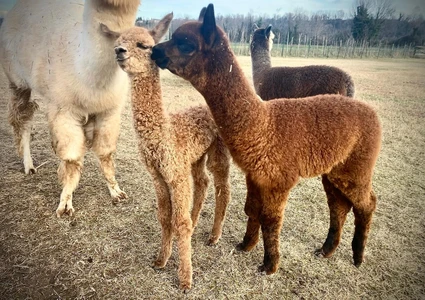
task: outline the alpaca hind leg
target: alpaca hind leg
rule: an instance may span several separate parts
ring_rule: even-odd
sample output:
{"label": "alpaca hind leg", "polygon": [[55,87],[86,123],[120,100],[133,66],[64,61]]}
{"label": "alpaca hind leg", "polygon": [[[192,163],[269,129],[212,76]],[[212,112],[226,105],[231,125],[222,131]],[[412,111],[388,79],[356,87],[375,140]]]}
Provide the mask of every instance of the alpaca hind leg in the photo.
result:
{"label": "alpaca hind leg", "polygon": [[157,258],[154,263],[154,267],[161,268],[165,267],[171,254],[172,250],[172,238],[173,236],[171,219],[172,221],[172,209],[170,195],[167,184],[164,181],[161,175],[158,172],[154,177],[154,183],[156,194],[158,207],[157,216],[159,221],[161,225],[161,246],[160,251]]}
{"label": "alpaca hind leg", "polygon": [[193,228],[189,210],[191,196],[190,193],[190,185],[189,176],[185,176],[182,174],[176,174],[174,181],[170,183],[172,199],[171,201],[172,205],[172,222],[174,231],[177,237],[177,241],[179,257],[179,272],[178,270],[180,285],[180,289],[186,292],[191,288],[192,280],[191,246],[191,239]]}
{"label": "alpaca hind leg", "polygon": [[71,215],[75,212],[72,204],[72,195],[77,186],[80,179],[83,165],[83,160],[86,148],[85,147],[85,139],[83,129],[81,124],[81,120],[76,120],[74,115],[65,110],[57,109],[54,107],[50,107],[48,116],[49,120],[49,125],[52,138],[52,146],[56,154],[61,160],[58,170],[58,176],[63,188],[60,198],[60,202],[56,212],[57,216],[59,217],[66,213]]}
{"label": "alpaca hind leg", "polygon": [[246,177],[247,192],[247,196],[244,210],[248,217],[246,233],[245,234],[242,242],[237,245],[237,250],[242,251],[250,251],[255,247],[259,240],[260,225],[259,216],[262,207],[260,190],[256,185],[251,179],[248,174]]}
{"label": "alpaca hind leg", "polygon": [[371,190],[369,194],[366,198],[368,200],[358,204],[354,204],[353,210],[355,217],[355,231],[352,243],[354,265],[359,268],[364,260],[364,251],[366,244],[372,221],[372,216],[375,210],[377,201],[375,193]]}
{"label": "alpaca hind leg", "polygon": [[216,146],[208,154],[207,166],[209,170],[213,175],[215,192],[215,210],[213,227],[208,241],[208,245],[213,245],[217,243],[222,234],[222,230],[228,204],[230,202],[231,192],[229,176],[230,170],[230,155],[222,142],[218,141]]}
{"label": "alpaca hind leg", "polygon": [[107,114],[96,115],[93,135],[92,148],[99,160],[102,171],[106,180],[109,191],[113,201],[118,202],[127,198],[127,194],[121,190],[115,176],[115,167],[114,156],[120,128],[120,109]]}
{"label": "alpaca hind leg", "polygon": [[263,237],[264,249],[264,256],[263,263],[259,268],[259,272],[264,272],[268,275],[275,273],[278,269],[280,260],[279,245],[279,238],[283,222],[283,216],[285,207],[289,192],[281,192],[277,190],[267,190],[263,195],[263,205],[260,218],[261,229]]}
{"label": "alpaca hind leg", "polygon": [[208,186],[209,182],[209,178],[205,171],[206,154],[200,158],[200,160],[193,164],[191,169],[192,173],[193,181],[193,205],[191,213],[191,217],[193,226],[195,228],[198,222],[201,209],[206,196]]}
{"label": "alpaca hind leg", "polygon": [[316,256],[329,257],[333,254],[337,247],[340,241],[343,226],[345,222],[348,213],[352,207],[352,204],[338,188],[328,180],[327,174],[322,176],[322,181],[327,197],[328,204],[330,212],[330,224],[328,234],[326,239],[322,247],[315,252]]}
{"label": "alpaca hind leg", "polygon": [[38,106],[34,101],[30,101],[31,89],[27,88],[19,88],[11,82],[10,87],[12,94],[9,104],[9,122],[12,126],[14,131],[16,145],[17,145],[19,155],[23,160],[24,170],[25,174],[32,174],[36,173],[36,169],[34,166],[30,150],[31,131],[32,125],[32,120],[34,113],[38,108]]}

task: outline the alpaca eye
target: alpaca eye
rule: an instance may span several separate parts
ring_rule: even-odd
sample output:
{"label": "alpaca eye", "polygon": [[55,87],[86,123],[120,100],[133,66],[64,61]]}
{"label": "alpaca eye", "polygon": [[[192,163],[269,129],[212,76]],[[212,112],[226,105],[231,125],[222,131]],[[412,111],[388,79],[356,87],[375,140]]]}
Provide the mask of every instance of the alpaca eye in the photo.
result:
{"label": "alpaca eye", "polygon": [[136,46],[141,49],[145,49],[144,50],[151,48],[151,47],[143,45],[142,43],[138,42],[137,42]]}
{"label": "alpaca eye", "polygon": [[195,50],[195,46],[191,44],[178,44],[178,46],[177,46],[180,52],[185,53],[190,53]]}

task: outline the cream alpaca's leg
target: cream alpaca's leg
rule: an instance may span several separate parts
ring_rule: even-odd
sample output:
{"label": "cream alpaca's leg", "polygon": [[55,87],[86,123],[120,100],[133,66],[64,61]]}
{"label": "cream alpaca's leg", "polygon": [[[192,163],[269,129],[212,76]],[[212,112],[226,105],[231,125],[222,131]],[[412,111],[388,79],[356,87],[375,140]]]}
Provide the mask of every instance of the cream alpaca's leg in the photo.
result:
{"label": "cream alpaca's leg", "polygon": [[192,278],[191,247],[191,238],[193,230],[192,223],[189,211],[190,199],[191,199],[190,190],[190,185],[189,176],[175,174],[175,180],[170,183],[172,199],[172,222],[174,231],[177,237],[178,249],[179,257],[180,261],[178,274],[179,272],[180,289],[186,291],[191,288]]}
{"label": "cream alpaca's leg", "polygon": [[208,245],[213,245],[217,243],[222,234],[222,229],[228,204],[230,201],[230,191],[231,191],[229,178],[230,166],[230,155],[227,150],[221,142],[217,142],[218,147],[216,147],[211,151],[210,151],[207,163],[207,167],[213,175],[214,179],[215,195],[215,208],[214,223],[211,234],[208,241]]}
{"label": "cream alpaca's leg", "polygon": [[93,138],[92,148],[99,159],[101,168],[105,177],[111,197],[117,202],[123,199],[127,198],[127,194],[121,190],[115,178],[115,165],[113,156],[116,150],[116,146],[120,128],[120,118],[121,110],[117,109],[110,113],[106,114],[97,115],[95,120]]}
{"label": "cream alpaca's leg", "polygon": [[60,198],[60,202],[56,212],[57,216],[59,217],[65,213],[71,215],[75,212],[72,203],[72,193],[76,188],[80,179],[83,165],[83,161],[85,150],[85,139],[83,129],[81,124],[81,120],[76,120],[74,116],[67,110],[63,109],[58,109],[54,107],[49,107],[49,123],[52,139],[52,146],[56,154],[61,160],[58,170],[59,181],[62,183],[63,189]]}
{"label": "cream alpaca's leg", "polygon": [[157,216],[159,221],[161,225],[162,233],[161,247],[157,258],[154,264],[155,267],[162,268],[166,265],[171,254],[173,241],[172,240],[173,235],[171,222],[172,218],[172,208],[169,190],[167,185],[163,179],[161,174],[154,171],[153,179],[156,193],[158,207]]}
{"label": "cream alpaca's leg", "polygon": [[23,160],[25,174],[36,173],[36,169],[33,164],[33,161],[31,156],[30,147],[32,120],[34,112],[38,109],[38,105],[34,102],[30,102],[31,90],[28,88],[18,88],[15,84],[10,84],[10,87],[12,94],[9,104],[9,122],[13,127],[15,136],[15,140],[18,150],[19,155]]}
{"label": "cream alpaca's leg", "polygon": [[202,209],[203,203],[205,199],[209,182],[209,178],[205,170],[206,155],[203,155],[200,160],[193,164],[191,169],[192,173],[193,181],[193,205],[191,213],[191,217],[193,226],[195,228],[198,222],[201,209]]}

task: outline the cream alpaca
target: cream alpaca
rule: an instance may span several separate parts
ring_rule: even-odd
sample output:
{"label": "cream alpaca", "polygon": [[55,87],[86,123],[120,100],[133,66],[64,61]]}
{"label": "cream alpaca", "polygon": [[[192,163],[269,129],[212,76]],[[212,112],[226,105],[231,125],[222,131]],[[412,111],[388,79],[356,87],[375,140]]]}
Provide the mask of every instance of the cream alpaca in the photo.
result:
{"label": "cream alpaca", "polygon": [[12,96],[9,105],[9,121],[13,127],[19,154],[23,159],[25,174],[36,173],[30,151],[30,141],[31,121],[38,104],[30,100],[31,90],[35,91],[48,101],[48,120],[54,152],[61,160],[58,171],[59,179],[63,187],[56,213],[60,216],[65,213],[73,215],[72,195],[80,179],[84,156],[87,145],[91,147],[99,159],[111,196],[117,200],[128,197],[120,188],[115,178],[115,170],[113,157],[119,132],[120,115],[129,90],[128,78],[115,63],[113,49],[113,40],[106,38],[99,28],[100,21],[116,31],[123,31],[133,26],[140,0],[100,0],[52,1],[47,6],[44,0],[24,1],[20,0],[7,15],[0,29],[0,61],[9,80]]}
{"label": "cream alpaca", "polygon": [[[142,159],[153,179],[158,203],[158,216],[162,229],[162,240],[160,252],[154,265],[161,268],[165,266],[171,254],[173,233],[177,236],[180,263],[179,268],[180,289],[186,290],[191,287],[192,277],[191,252],[191,235],[198,220],[200,211],[206,194],[209,180],[205,170],[205,164],[214,177],[216,203],[214,223],[208,243],[215,244],[220,238],[227,205],[230,199],[229,167],[230,155],[218,134],[218,130],[209,111],[206,106],[193,107],[177,114],[168,114],[163,110],[159,70],[150,57],[153,45],[160,40],[167,30],[173,15],[169,14],[151,31],[139,27],[135,27],[123,33],[117,41],[115,49],[117,60],[122,69],[130,75],[132,83],[132,106],[135,130],[139,137],[138,145]],[[120,35],[109,30],[104,25],[102,30],[111,35]],[[190,179],[192,175],[194,185],[193,194],[191,194]],[[190,204],[193,196],[193,209],[190,217]]]}

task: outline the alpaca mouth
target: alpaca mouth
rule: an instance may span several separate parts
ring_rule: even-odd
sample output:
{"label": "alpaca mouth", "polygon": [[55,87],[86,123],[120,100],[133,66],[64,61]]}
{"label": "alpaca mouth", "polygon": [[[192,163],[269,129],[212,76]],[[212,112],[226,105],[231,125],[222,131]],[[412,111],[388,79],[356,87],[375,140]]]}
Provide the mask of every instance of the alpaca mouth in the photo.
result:
{"label": "alpaca mouth", "polygon": [[116,57],[116,59],[119,63],[122,62],[123,62],[129,58],[130,57]]}
{"label": "alpaca mouth", "polygon": [[169,59],[165,57],[166,58],[159,58],[155,60],[155,62],[159,68],[164,69],[166,69],[168,65],[169,61]]}

